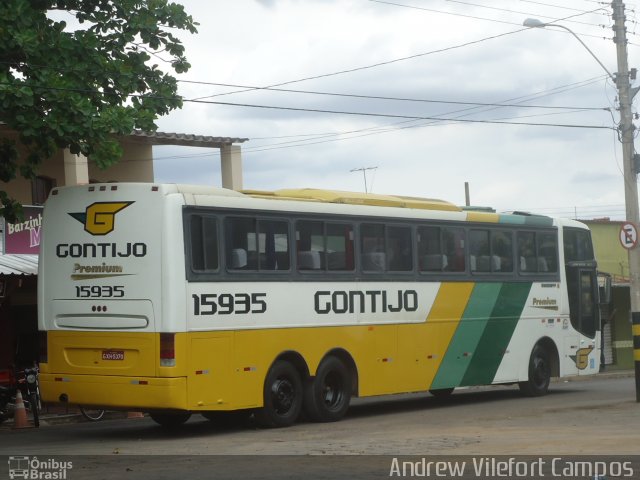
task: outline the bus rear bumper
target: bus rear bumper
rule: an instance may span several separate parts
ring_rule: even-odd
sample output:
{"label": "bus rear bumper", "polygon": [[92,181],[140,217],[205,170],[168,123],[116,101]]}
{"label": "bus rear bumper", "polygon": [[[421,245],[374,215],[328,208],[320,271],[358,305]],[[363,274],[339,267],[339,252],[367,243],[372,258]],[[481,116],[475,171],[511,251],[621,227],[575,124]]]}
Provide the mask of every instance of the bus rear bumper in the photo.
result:
{"label": "bus rear bumper", "polygon": [[44,402],[67,402],[71,404],[104,407],[110,409],[135,409],[139,410],[168,409],[187,410],[186,377],[163,378],[147,377],[58,374],[40,373],[40,380],[41,397]]}

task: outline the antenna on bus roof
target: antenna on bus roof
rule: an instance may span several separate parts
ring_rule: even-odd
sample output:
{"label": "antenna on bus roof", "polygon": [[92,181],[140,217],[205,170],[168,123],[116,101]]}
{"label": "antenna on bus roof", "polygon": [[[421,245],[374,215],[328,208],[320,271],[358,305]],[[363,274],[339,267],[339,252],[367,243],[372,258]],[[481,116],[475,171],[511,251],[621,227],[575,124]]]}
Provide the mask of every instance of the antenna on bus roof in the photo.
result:
{"label": "antenna on bus roof", "polygon": [[369,170],[377,170],[378,167],[365,167],[355,168],[349,171],[352,172],[362,171],[364,179],[365,193],[368,193],[366,171]]}

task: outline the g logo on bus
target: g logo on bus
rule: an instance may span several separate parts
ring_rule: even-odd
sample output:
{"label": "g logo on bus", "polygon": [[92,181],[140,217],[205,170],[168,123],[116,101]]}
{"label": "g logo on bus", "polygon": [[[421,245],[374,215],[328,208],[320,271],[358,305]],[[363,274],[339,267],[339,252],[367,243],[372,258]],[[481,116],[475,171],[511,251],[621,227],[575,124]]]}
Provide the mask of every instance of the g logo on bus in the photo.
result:
{"label": "g logo on bus", "polygon": [[89,233],[96,236],[106,235],[114,230],[115,224],[115,215],[122,210],[135,202],[96,202],[86,208],[85,213],[69,213],[73,218],[84,224],[84,229]]}

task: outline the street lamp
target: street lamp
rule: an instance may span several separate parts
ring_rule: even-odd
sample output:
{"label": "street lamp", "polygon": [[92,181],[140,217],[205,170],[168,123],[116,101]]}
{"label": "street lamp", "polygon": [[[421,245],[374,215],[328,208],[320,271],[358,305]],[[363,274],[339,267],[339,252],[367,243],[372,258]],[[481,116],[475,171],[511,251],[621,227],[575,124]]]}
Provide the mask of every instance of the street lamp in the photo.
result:
{"label": "street lamp", "polygon": [[[612,0],[615,40],[617,51],[618,72],[615,76],[609,71],[581,39],[570,29],[562,25],[551,23],[545,23],[537,19],[529,18],[523,22],[523,26],[533,28],[555,27],[564,29],[573,35],[585,48],[604,70],[617,87],[620,105],[620,117],[619,132],[622,145],[626,212],[626,220],[633,223],[637,229],[640,223],[637,181],[637,169],[634,163],[634,126],[632,120],[631,102],[633,98],[640,88],[630,88],[629,70],[627,60],[627,46],[623,0]],[[634,342],[640,339],[640,248],[630,248],[628,252],[630,283],[630,306],[633,328]],[[640,348],[634,348],[636,401],[640,403]]]}
{"label": "street lamp", "polygon": [[583,46],[591,55],[605,71],[615,84],[616,80],[613,74],[609,72],[609,71],[585,43],[581,40],[577,34],[567,27],[559,24],[551,23],[545,23],[537,19],[532,18],[528,18],[523,22],[523,26],[531,28],[536,28],[555,27],[563,29],[572,34]]}

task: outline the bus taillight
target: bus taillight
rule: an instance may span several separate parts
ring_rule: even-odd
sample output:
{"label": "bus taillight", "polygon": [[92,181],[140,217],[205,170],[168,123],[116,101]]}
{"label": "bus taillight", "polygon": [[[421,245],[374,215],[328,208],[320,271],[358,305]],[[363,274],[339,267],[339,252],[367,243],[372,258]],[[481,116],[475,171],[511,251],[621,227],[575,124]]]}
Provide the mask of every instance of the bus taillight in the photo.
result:
{"label": "bus taillight", "polygon": [[160,365],[167,367],[172,367],[176,365],[175,356],[175,333],[160,333]]}

